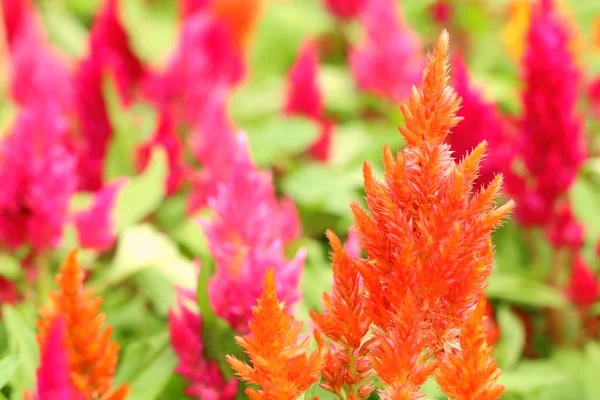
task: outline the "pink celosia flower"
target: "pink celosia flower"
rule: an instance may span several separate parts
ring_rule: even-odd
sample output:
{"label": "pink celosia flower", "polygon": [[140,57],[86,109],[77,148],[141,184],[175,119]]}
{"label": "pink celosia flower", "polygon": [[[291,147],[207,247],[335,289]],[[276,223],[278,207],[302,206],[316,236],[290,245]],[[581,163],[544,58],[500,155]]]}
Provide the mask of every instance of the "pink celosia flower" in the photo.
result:
{"label": "pink celosia flower", "polygon": [[419,83],[424,62],[419,40],[415,33],[409,28],[400,16],[395,0],[369,0],[363,10],[360,19],[366,32],[366,37],[363,45],[350,53],[350,62],[352,71],[359,86],[363,89],[386,97],[394,101],[403,100],[409,93],[412,86]]}
{"label": "pink celosia flower", "polygon": [[118,8],[119,0],[106,0],[106,4],[100,13],[96,18],[90,36],[90,47],[93,54],[98,55],[98,59],[102,64],[102,66],[113,73],[122,98],[126,104],[130,104],[135,89],[137,85],[144,77],[145,71],[140,61],[130,48],[129,41],[127,34],[118,18]]}
{"label": "pink celosia flower", "polygon": [[169,312],[169,327],[172,347],[180,361],[175,371],[189,382],[184,394],[193,398],[205,400],[234,400],[237,392],[237,380],[233,379],[228,382],[224,379],[216,362],[207,360],[204,356],[204,346],[201,335],[202,331],[202,321],[199,313],[190,309],[190,305],[185,303],[195,303],[195,297],[194,292],[178,289],[178,306]]}
{"label": "pink celosia flower", "polygon": [[57,246],[60,240],[70,199],[76,187],[75,160],[73,156],[61,143],[66,127],[66,122],[52,107],[39,107],[37,108],[26,108],[22,110],[11,131],[4,139],[0,147],[0,178],[2,185],[0,192],[0,241],[13,248],[28,244],[39,250]]}
{"label": "pink celosia flower", "polygon": [[287,201],[281,203],[277,200],[270,175],[258,170],[249,157],[245,136],[240,134],[235,153],[231,154],[232,169],[229,178],[219,186],[216,196],[209,199],[208,203],[215,212],[215,218],[212,222],[203,221],[203,226],[209,242],[209,248],[216,262],[216,272],[209,284],[209,295],[214,309],[217,314],[229,321],[234,329],[240,332],[247,332],[247,324],[251,316],[251,308],[262,291],[262,278],[270,267],[277,271],[277,285],[281,298],[289,305],[293,305],[299,298],[299,283],[305,257],[305,251],[300,249],[290,262],[285,258],[284,245],[297,237],[299,233],[298,217],[292,203]]}
{"label": "pink celosia flower", "polygon": [[348,236],[344,248],[346,252],[350,257],[355,258],[361,258],[361,249],[358,236],[353,226],[348,231]]}
{"label": "pink celosia flower", "polygon": [[567,293],[571,300],[579,307],[587,307],[593,304],[599,296],[599,287],[595,275],[586,262],[580,255],[577,255],[573,262],[571,279],[567,289]]}
{"label": "pink celosia flower", "polygon": [[594,113],[597,119],[600,119],[600,76],[593,81],[589,84],[588,89],[588,95],[591,106]]}
{"label": "pink celosia flower", "polygon": [[582,225],[575,217],[572,212],[570,205],[567,203],[562,206],[548,227],[549,240],[555,248],[567,247],[573,250],[578,250],[582,248],[584,244],[584,229]]}
{"label": "pink celosia flower", "polygon": [[0,304],[12,304],[17,302],[21,297],[14,282],[6,278],[0,277]]}
{"label": "pink celosia flower", "polygon": [[438,0],[430,6],[430,13],[434,20],[440,24],[445,24],[449,21],[452,16],[452,12],[453,10],[452,6],[448,0]]}
{"label": "pink celosia flower", "polygon": [[168,157],[169,167],[169,174],[166,182],[167,194],[173,194],[179,187],[183,179],[183,146],[180,140],[177,136],[175,116],[169,109],[165,108],[161,111],[156,132],[144,143],[137,149],[137,162],[139,171],[147,167],[153,148],[162,147],[165,151]]}
{"label": "pink celosia flower", "polygon": [[298,58],[288,74],[288,89],[285,109],[286,115],[301,115],[311,119],[318,123],[322,129],[319,137],[311,147],[309,153],[317,160],[326,162],[329,158],[334,130],[334,124],[324,118],[322,95],[319,88],[317,79],[319,66],[319,62],[317,48],[314,42],[308,41],[301,47]]}
{"label": "pink celosia flower", "polygon": [[456,57],[453,62],[452,69],[452,83],[458,95],[462,98],[461,107],[456,114],[464,119],[455,127],[447,138],[447,142],[450,146],[456,161],[458,162],[484,140],[489,143],[489,150],[481,166],[479,177],[474,186],[479,188],[482,184],[486,185],[493,180],[495,174],[502,171],[512,155],[512,149],[506,137],[506,122],[502,119],[494,105],[484,100],[480,92],[470,82],[464,61],[460,57]]}
{"label": "pink celosia flower", "polygon": [[357,17],[362,9],[369,0],[324,0],[327,7],[330,12],[338,18],[346,20],[353,19]]}
{"label": "pink celosia flower", "polygon": [[78,235],[80,245],[84,248],[93,249],[99,251],[104,251],[111,247],[116,239],[116,228],[113,213],[118,193],[125,183],[125,179],[121,179],[106,185],[95,194],[91,206],[86,210],[80,212],[75,215],[74,220]]}
{"label": "pink celosia flower", "polygon": [[148,96],[158,102],[164,104],[175,103],[180,106],[184,118],[187,123],[194,126],[208,100],[212,98],[215,92],[223,90],[228,93],[229,89],[242,79],[244,67],[240,52],[235,46],[228,28],[224,23],[216,20],[208,13],[195,13],[184,20],[181,34],[178,46],[169,63],[165,73],[156,74],[149,79],[146,88]]}
{"label": "pink celosia flower", "polygon": [[520,180],[507,176],[507,188],[517,202],[516,216],[523,225],[534,225],[547,224],[553,216],[557,199],[571,187],[586,156],[584,137],[581,121],[576,112],[577,94],[580,87],[580,74],[569,51],[569,27],[556,11],[550,0],[543,0],[533,9],[528,40],[528,45],[524,60],[523,70],[526,86],[523,96],[524,115],[519,126],[520,132],[517,136],[519,141],[515,145],[518,150],[517,158],[522,159],[526,171]]}
{"label": "pink celosia flower", "polygon": [[4,26],[3,27],[9,47],[12,48],[14,42],[21,34],[21,29],[27,29],[34,23],[32,6],[28,0],[2,0],[1,2],[3,21]]}
{"label": "pink celosia flower", "polygon": [[60,317],[55,319],[50,329],[45,343],[40,343],[41,348],[40,365],[37,371],[37,393],[32,396],[26,395],[25,400],[48,400],[52,399],[71,400],[83,400],[86,398],[76,391],[71,381],[71,373],[69,365],[67,352],[64,344],[66,328],[66,322],[64,318]]}
{"label": "pink celosia flower", "polygon": [[197,12],[205,10],[210,4],[213,0],[182,0],[180,3],[181,16],[183,20],[184,19],[196,13]]}

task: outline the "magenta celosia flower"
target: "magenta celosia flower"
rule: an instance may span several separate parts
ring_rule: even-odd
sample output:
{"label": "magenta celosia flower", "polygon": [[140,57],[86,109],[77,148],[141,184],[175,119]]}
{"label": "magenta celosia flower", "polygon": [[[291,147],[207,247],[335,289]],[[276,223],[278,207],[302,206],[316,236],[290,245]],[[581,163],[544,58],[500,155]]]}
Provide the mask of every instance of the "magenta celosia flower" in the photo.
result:
{"label": "magenta celosia flower", "polygon": [[84,396],[77,392],[71,381],[71,375],[65,343],[66,321],[64,318],[60,317],[55,319],[50,329],[45,343],[40,343],[41,347],[40,364],[37,370],[37,393],[32,396],[24,396],[28,400],[48,400],[52,399],[71,400],[85,400]]}
{"label": "magenta celosia flower", "polygon": [[185,394],[190,397],[205,400],[232,400],[236,397],[238,382],[235,378],[227,382],[222,375],[216,362],[207,360],[204,355],[204,345],[202,339],[202,321],[199,313],[192,310],[190,304],[195,304],[195,293],[179,288],[178,293],[177,307],[169,312],[169,327],[172,347],[180,362],[174,371],[182,376],[188,383]]}
{"label": "magenta celosia flower", "polygon": [[459,56],[453,60],[452,77],[452,84],[458,95],[462,98],[461,107],[457,113],[458,116],[464,118],[451,132],[446,141],[451,147],[455,161],[459,162],[462,158],[468,154],[484,140],[489,143],[488,152],[481,166],[479,179],[474,183],[477,188],[482,184],[486,185],[493,180],[495,174],[502,171],[510,160],[513,151],[506,133],[508,126],[499,114],[494,104],[485,101],[480,93],[470,82],[464,61]]}
{"label": "magenta celosia flower", "polygon": [[188,124],[194,126],[203,112],[202,109],[211,98],[219,91],[224,91],[228,93],[231,87],[241,80],[244,70],[244,66],[241,54],[235,46],[228,27],[224,23],[217,20],[208,13],[195,13],[184,20],[178,47],[172,57],[166,70],[162,73],[151,76],[146,85],[147,95],[160,104],[176,103],[181,109],[183,117]]}
{"label": "magenta celosia flower", "polygon": [[448,0],[438,0],[433,4],[431,5],[429,11],[434,20],[440,24],[445,24],[449,21],[452,16],[453,8]]}
{"label": "magenta celosia flower", "polygon": [[118,17],[118,0],[106,0],[106,4],[96,18],[90,36],[90,43],[91,53],[98,56],[97,60],[99,60],[104,68],[114,74],[119,91],[122,98],[127,105],[131,102],[134,91],[138,84],[144,77],[145,71],[143,66],[130,47],[128,36],[121,23]]}
{"label": "magenta celosia flower", "polygon": [[11,280],[1,277],[0,278],[0,304],[12,304],[16,302],[21,299],[21,295],[20,295],[14,282]]}
{"label": "magenta celosia flower", "polygon": [[182,0],[180,3],[181,16],[183,20],[184,19],[198,12],[205,10],[207,6],[211,4],[212,0]]}
{"label": "magenta celosia flower", "polygon": [[22,109],[12,129],[0,145],[0,178],[2,185],[0,192],[0,241],[14,249],[28,244],[39,250],[57,246],[60,240],[71,196],[76,188],[75,160],[73,155],[67,150],[61,142],[67,127],[66,122],[53,107],[39,107]]}
{"label": "magenta celosia flower", "polygon": [[578,254],[573,261],[572,272],[570,282],[567,288],[567,294],[571,300],[579,307],[587,307],[593,304],[597,299],[599,295],[599,287],[594,272],[589,267],[584,259]]}
{"label": "magenta celosia flower", "polygon": [[362,11],[360,18],[366,34],[363,45],[351,52],[350,57],[351,68],[358,85],[363,89],[386,97],[394,101],[402,101],[409,93],[412,86],[419,83],[424,62],[418,37],[406,24],[401,17],[395,0],[369,0]]}
{"label": "magenta celosia flower", "polygon": [[74,221],[78,236],[80,245],[84,248],[100,251],[105,251],[113,245],[116,239],[116,226],[113,216],[113,212],[116,202],[116,198],[120,190],[126,182],[126,179],[121,179],[106,185],[95,194],[91,206],[86,210],[80,212],[75,215]]}
{"label": "magenta celosia flower", "polygon": [[28,29],[33,23],[34,25],[32,6],[28,0],[1,0],[2,14],[4,26],[3,26],[9,48],[12,49],[14,42],[21,34],[21,29]]}
{"label": "magenta celosia flower", "polygon": [[591,106],[596,118],[600,120],[600,76],[593,81],[589,84],[588,89],[588,95]]}
{"label": "magenta celosia flower", "polygon": [[333,144],[333,140],[335,129],[335,125],[332,121],[324,120],[319,121],[320,127],[320,134],[316,141],[310,146],[309,153],[313,159],[323,162],[327,162],[330,158]]}
{"label": "magenta celosia flower", "polygon": [[518,179],[507,176],[507,189],[517,202],[516,216],[523,225],[534,225],[547,224],[554,215],[556,202],[572,185],[586,156],[584,137],[581,121],[576,112],[577,95],[580,88],[580,75],[569,50],[569,27],[556,10],[550,0],[543,0],[533,8],[530,27],[527,39],[527,48],[524,58],[523,72],[526,85],[523,95],[523,107],[524,113],[519,125],[518,143],[514,143],[518,150],[517,158],[521,159],[525,168],[525,174]]}
{"label": "magenta celosia flower", "polygon": [[572,212],[570,205],[567,203],[560,208],[551,222],[548,228],[548,234],[551,244],[556,248],[560,248],[565,247],[574,250],[578,250],[582,248],[584,244],[584,229],[581,223],[577,221]]}
{"label": "magenta celosia flower", "polygon": [[360,12],[365,5],[369,0],[324,0],[327,7],[330,12],[338,18],[346,20],[357,18]]}
{"label": "magenta celosia flower", "polygon": [[232,327],[239,332],[247,332],[247,324],[251,316],[251,308],[262,291],[262,279],[270,267],[277,271],[278,291],[281,299],[288,305],[293,305],[299,298],[299,283],[305,257],[305,251],[300,249],[292,260],[286,260],[284,252],[284,246],[299,235],[298,217],[294,205],[288,200],[279,202],[276,197],[270,174],[257,170],[249,156],[245,136],[239,135],[236,150],[231,156],[232,168],[229,178],[220,185],[216,196],[209,199],[209,205],[216,214],[213,221],[203,221],[203,227],[209,242],[209,248],[216,262],[216,272],[209,284],[209,295],[215,312],[223,318],[229,321]]}
{"label": "magenta celosia flower", "polygon": [[176,119],[171,110],[164,108],[161,112],[159,117],[158,126],[155,133],[144,143],[137,149],[137,161],[138,169],[143,170],[148,164],[152,150],[158,147],[162,147],[165,151],[168,157],[169,169],[169,174],[167,178],[166,185],[167,194],[173,194],[179,187],[183,180],[183,146],[177,135]]}

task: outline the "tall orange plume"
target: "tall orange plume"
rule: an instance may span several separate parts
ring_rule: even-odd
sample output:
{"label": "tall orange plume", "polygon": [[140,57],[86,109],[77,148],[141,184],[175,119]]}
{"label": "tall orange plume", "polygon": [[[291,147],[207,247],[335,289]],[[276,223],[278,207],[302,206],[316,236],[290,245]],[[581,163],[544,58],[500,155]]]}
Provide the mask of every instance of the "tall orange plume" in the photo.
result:
{"label": "tall orange plume", "polygon": [[213,3],[213,11],[216,15],[227,23],[231,30],[234,40],[239,48],[244,49],[247,47],[255,31],[266,4],[266,0],[215,0]]}
{"label": "tall orange plume", "polygon": [[251,400],[267,399],[272,400],[285,400],[296,399],[313,384],[318,381],[325,354],[325,347],[319,335],[315,332],[315,337],[319,346],[315,352],[309,355],[309,338],[300,340],[299,336],[303,325],[296,321],[286,310],[284,304],[277,299],[274,269],[270,269],[267,273],[263,293],[257,304],[253,309],[253,320],[249,323],[250,334],[235,338],[239,345],[245,349],[253,366],[247,364],[232,356],[226,356],[227,360],[240,377],[250,383],[261,386],[262,390],[249,388],[245,391]]}
{"label": "tall orange plume", "polygon": [[66,345],[72,382],[76,389],[88,399],[117,400],[123,399],[127,396],[128,390],[127,386],[123,386],[111,393],[112,380],[116,368],[119,345],[111,341],[111,326],[104,326],[105,315],[99,312],[102,301],[101,297],[94,297],[91,290],[83,288],[84,274],[77,261],[77,251],[73,250],[69,254],[58,274],[56,281],[59,287],[58,291],[50,293],[51,302],[40,310],[38,342],[44,343],[54,320],[60,315],[67,320],[66,335]]}
{"label": "tall orange plume", "polygon": [[440,388],[451,398],[455,400],[469,400],[473,399],[484,400],[494,400],[500,397],[504,391],[504,387],[496,382],[501,374],[492,355],[492,348],[486,341],[485,320],[486,301],[483,297],[463,328],[460,339],[460,348],[445,352],[440,358],[441,362],[435,376]]}
{"label": "tall orange plume", "polygon": [[319,329],[334,343],[329,351],[322,373],[324,378],[321,387],[341,397],[343,389],[347,398],[363,399],[368,397],[373,388],[367,378],[372,372],[370,362],[366,355],[369,349],[369,342],[364,340],[371,323],[363,308],[363,288],[356,264],[360,260],[353,260],[345,251],[339,238],[331,231],[327,231],[327,236],[333,251],[332,256],[334,281],[331,295],[324,293],[324,312],[321,314],[311,311],[310,316]]}

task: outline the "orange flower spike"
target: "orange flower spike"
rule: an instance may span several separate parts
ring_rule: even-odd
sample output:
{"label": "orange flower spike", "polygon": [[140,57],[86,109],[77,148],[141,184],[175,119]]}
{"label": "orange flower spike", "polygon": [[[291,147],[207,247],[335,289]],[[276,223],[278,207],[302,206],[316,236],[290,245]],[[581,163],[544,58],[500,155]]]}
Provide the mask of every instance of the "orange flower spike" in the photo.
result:
{"label": "orange flower spike", "polygon": [[497,363],[492,355],[492,347],[486,343],[486,333],[484,320],[486,309],[485,298],[482,298],[469,319],[463,327],[460,339],[460,348],[445,353],[440,359],[440,363],[435,375],[436,380],[442,390],[453,400],[469,400],[473,399],[484,400],[494,400],[500,398],[504,391],[504,387],[497,382],[501,372],[497,367]]}
{"label": "orange flower spike", "polygon": [[244,49],[247,47],[253,35],[257,25],[266,5],[266,0],[215,0],[212,5],[214,14],[227,23],[230,28],[234,40],[239,49]]}
{"label": "orange flower spike", "polygon": [[340,240],[332,231],[328,230],[327,234],[332,250],[334,284],[332,290],[332,295],[324,294],[324,311],[322,315],[310,310],[310,316],[315,324],[334,344],[328,353],[327,359],[323,368],[323,388],[341,396],[343,387],[347,397],[354,395],[356,399],[367,398],[373,389],[369,383],[365,381],[371,372],[370,362],[365,355],[368,349],[368,343],[362,343],[372,323],[363,309],[363,290],[356,264],[359,260],[354,260],[346,253]]}
{"label": "orange flower spike", "polygon": [[246,393],[251,400],[288,400],[297,398],[313,384],[318,381],[326,353],[326,349],[320,335],[315,332],[318,348],[315,352],[309,355],[309,339],[299,339],[302,327],[290,314],[286,312],[284,304],[279,302],[276,292],[274,269],[270,269],[267,273],[263,293],[257,304],[253,309],[253,319],[249,324],[250,335],[235,338],[239,345],[244,348],[253,365],[249,365],[232,356],[226,356],[228,362],[241,378],[252,384],[261,386],[262,391],[250,388],[246,389]]}
{"label": "orange flower spike", "polygon": [[119,345],[110,340],[111,330],[110,326],[103,327],[105,315],[99,312],[102,301],[100,297],[94,298],[92,292],[83,288],[84,274],[77,261],[77,250],[72,250],[62,266],[56,280],[60,290],[50,294],[50,304],[40,310],[38,342],[44,343],[53,320],[58,316],[64,316],[67,321],[67,335],[66,342],[72,381],[77,390],[90,399],[120,400],[125,398],[128,392],[128,386],[119,387],[115,392],[111,392],[112,380],[116,368]]}

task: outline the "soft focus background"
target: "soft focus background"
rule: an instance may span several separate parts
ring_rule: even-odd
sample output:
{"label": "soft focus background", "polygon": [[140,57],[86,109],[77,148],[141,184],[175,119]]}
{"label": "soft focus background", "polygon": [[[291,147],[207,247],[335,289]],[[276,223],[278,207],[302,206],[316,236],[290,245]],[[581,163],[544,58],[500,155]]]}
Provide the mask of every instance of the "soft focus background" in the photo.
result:
{"label": "soft focus background", "polygon": [[[458,158],[485,139],[490,145],[479,184],[486,184],[496,172],[506,174],[505,195],[518,202],[515,216],[494,235],[497,265],[489,281],[488,340],[494,344],[509,399],[600,399],[600,309],[599,305],[600,231],[600,1],[590,0],[344,0],[2,0],[0,55],[0,300],[3,304],[0,337],[2,398],[20,399],[22,390],[33,388],[39,348],[35,340],[37,311],[54,288],[54,274],[70,249],[79,248],[79,261],[88,272],[85,284],[104,299],[102,308],[121,348],[115,383],[130,383],[130,399],[234,398],[223,356],[235,350],[231,337],[245,331],[254,298],[260,294],[266,268],[275,266],[281,296],[308,325],[308,309],[321,309],[321,293],[329,289],[332,277],[325,231],[333,228],[355,258],[360,255],[349,206],[351,200],[362,202],[362,163],[368,160],[379,174],[383,145],[399,150],[404,145],[396,127],[403,123],[399,104],[420,80],[425,55],[444,27],[450,32],[453,54],[451,83],[465,100],[460,115],[465,118],[448,140]],[[424,390],[432,399],[443,398],[433,383]]]}

